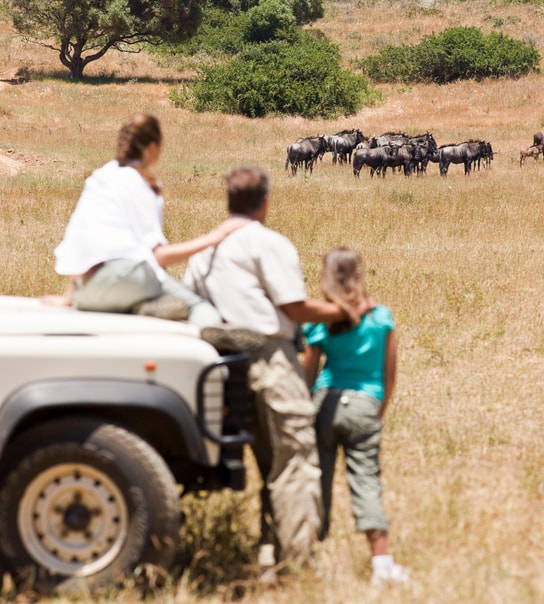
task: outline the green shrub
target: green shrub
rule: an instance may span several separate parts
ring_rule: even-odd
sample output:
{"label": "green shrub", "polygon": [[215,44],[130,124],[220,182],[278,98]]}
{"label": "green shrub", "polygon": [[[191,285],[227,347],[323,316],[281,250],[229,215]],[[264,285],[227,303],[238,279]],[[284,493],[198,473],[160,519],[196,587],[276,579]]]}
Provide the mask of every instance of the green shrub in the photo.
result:
{"label": "green shrub", "polygon": [[251,42],[263,42],[283,37],[281,32],[288,32],[296,26],[296,20],[292,10],[290,0],[262,0],[258,5],[250,9],[247,14],[247,20],[246,39]]}
{"label": "green shrub", "polygon": [[292,7],[293,13],[296,19],[297,24],[301,25],[310,23],[324,16],[324,12],[322,0],[290,0]]}
{"label": "green shrub", "polygon": [[[287,0],[291,7],[291,11],[295,17],[298,25],[311,23],[324,16],[323,0]],[[248,11],[257,6],[262,4],[263,0],[214,0],[214,5],[225,10],[238,13]]]}
{"label": "green shrub", "polygon": [[204,14],[203,22],[194,36],[183,43],[175,46],[162,46],[162,52],[186,55],[195,55],[204,53],[223,56],[232,56],[242,51],[245,46],[245,33],[247,29],[247,13],[238,13],[216,8],[207,8]]}
{"label": "green shrub", "polygon": [[338,47],[326,40],[301,32],[297,42],[277,41],[250,46],[243,51],[238,57],[223,65],[203,69],[203,74],[194,85],[195,107],[196,111],[215,111],[245,115],[251,117],[260,117],[270,114],[284,114],[299,115],[310,118],[319,117],[333,117],[339,114],[354,114],[364,103],[369,104],[380,95],[371,89],[366,79],[341,69]]}
{"label": "green shrub", "polygon": [[377,82],[382,82],[401,81],[406,83],[415,81],[417,74],[417,52],[414,46],[402,45],[404,46],[388,46],[383,49],[379,55],[369,57],[362,66],[359,62],[363,72]]}
{"label": "green shrub", "polygon": [[537,69],[541,57],[533,45],[509,38],[503,34],[494,32],[486,37],[477,27],[459,27],[448,29],[438,35],[425,36],[417,46],[387,46],[379,54],[361,61],[357,64],[367,76],[376,81],[383,82],[428,82],[445,83],[463,79],[473,79],[480,80],[487,77],[519,77]]}
{"label": "green shrub", "polygon": [[501,33],[492,32],[487,39],[488,53],[488,67],[493,76],[497,77],[501,76],[505,76],[513,78],[526,74],[532,71],[537,71],[540,60],[540,55],[533,45],[529,45],[513,39],[509,38]]}

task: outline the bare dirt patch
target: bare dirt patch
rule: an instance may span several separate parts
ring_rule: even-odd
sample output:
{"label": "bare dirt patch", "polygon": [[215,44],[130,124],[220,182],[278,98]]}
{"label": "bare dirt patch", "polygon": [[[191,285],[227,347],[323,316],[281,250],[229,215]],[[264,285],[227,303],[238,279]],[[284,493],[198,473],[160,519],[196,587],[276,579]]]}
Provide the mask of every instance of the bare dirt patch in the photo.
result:
{"label": "bare dirt patch", "polygon": [[28,156],[26,156],[20,152],[16,152],[10,149],[6,150],[0,149],[0,174],[14,176],[27,167],[39,164],[40,162],[37,158]]}

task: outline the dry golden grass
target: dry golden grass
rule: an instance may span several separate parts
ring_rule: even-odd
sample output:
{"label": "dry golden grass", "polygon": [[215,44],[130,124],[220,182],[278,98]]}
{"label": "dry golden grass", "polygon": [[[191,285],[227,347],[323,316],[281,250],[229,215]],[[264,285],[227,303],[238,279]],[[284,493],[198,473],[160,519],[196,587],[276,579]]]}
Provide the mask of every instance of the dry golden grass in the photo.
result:
{"label": "dry golden grass", "polygon": [[[386,507],[391,521],[391,549],[410,569],[414,580],[407,589],[394,588],[378,593],[369,587],[369,549],[361,536],[354,534],[343,471],[337,476],[332,534],[317,552],[322,571],[287,579],[278,589],[264,589],[251,580],[229,581],[204,601],[217,602],[239,597],[242,602],[351,604],[379,602],[420,603],[536,604],[544,601],[544,497],[543,460],[544,338],[542,300],[544,289],[544,207],[542,201],[544,162],[519,164],[519,149],[532,143],[532,134],[544,125],[543,77],[537,74],[517,81],[463,82],[446,86],[384,86],[385,103],[332,122],[294,118],[247,119],[239,117],[192,113],[172,107],[166,97],[180,75],[174,68],[157,68],[149,57],[106,56],[89,74],[113,76],[103,83],[69,83],[56,63],[56,57],[20,44],[4,25],[0,30],[0,42],[5,62],[0,71],[23,66],[33,74],[28,84],[0,88],[0,157],[16,161],[17,174],[0,162],[0,223],[3,257],[2,294],[28,295],[62,291],[63,282],[53,271],[53,254],[87,173],[112,156],[116,131],[124,118],[134,110],[152,111],[162,119],[167,141],[160,168],[166,186],[166,227],[170,240],[190,238],[210,228],[225,215],[222,175],[238,163],[255,162],[265,167],[273,178],[273,204],[269,224],[292,239],[299,249],[310,293],[318,296],[317,277],[321,256],[330,246],[342,244],[360,249],[366,261],[369,287],[376,299],[390,306],[397,320],[401,346],[398,385],[384,435],[383,462]],[[496,155],[492,167],[464,178],[461,166],[452,166],[445,180],[432,163],[426,176],[407,179],[399,175],[371,179],[366,171],[356,181],[348,167],[333,166],[328,154],[310,177],[291,177],[284,169],[286,146],[300,137],[358,126],[367,135],[398,129],[414,134],[431,130],[440,145],[478,137],[492,142]],[[499,6],[487,2],[433,3],[433,9],[419,9],[417,3],[328,2],[326,19],[316,25],[341,44],[346,62],[399,40],[413,44],[422,35],[454,25],[476,25],[487,31],[501,18],[505,34],[533,40],[542,54],[541,10],[525,5]],[[247,494],[213,496],[210,506],[247,502],[248,540],[255,536],[257,482],[253,473]],[[196,602],[191,582],[185,577],[176,588],[156,595],[155,602]],[[130,591],[114,595],[119,602],[132,602],[136,595]]]}

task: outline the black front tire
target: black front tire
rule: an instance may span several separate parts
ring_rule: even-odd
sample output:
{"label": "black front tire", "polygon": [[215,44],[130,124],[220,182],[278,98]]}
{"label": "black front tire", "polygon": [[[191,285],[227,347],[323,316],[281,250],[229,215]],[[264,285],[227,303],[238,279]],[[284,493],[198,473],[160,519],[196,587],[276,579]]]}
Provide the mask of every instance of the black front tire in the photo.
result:
{"label": "black front tire", "polygon": [[180,513],[178,488],[169,468],[156,450],[138,436],[121,427],[90,418],[44,422],[23,435],[13,446],[18,455],[0,489],[0,552],[8,569],[17,581],[28,581],[36,590],[63,593],[91,591],[103,586],[118,584],[140,564],[151,564],[166,568],[172,563],[179,537]]}

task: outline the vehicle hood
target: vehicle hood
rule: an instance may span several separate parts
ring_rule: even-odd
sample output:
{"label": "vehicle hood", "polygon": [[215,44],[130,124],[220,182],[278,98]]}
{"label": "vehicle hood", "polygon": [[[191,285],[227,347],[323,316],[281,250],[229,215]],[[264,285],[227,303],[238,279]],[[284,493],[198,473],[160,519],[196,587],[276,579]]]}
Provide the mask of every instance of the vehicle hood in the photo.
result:
{"label": "vehicle hood", "polygon": [[163,319],[119,313],[113,313],[81,311],[68,307],[59,307],[45,304],[39,298],[33,298],[10,296],[0,296],[0,335],[85,335],[146,334],[160,334],[181,335],[198,338],[201,330],[196,326],[182,321],[174,321]]}

